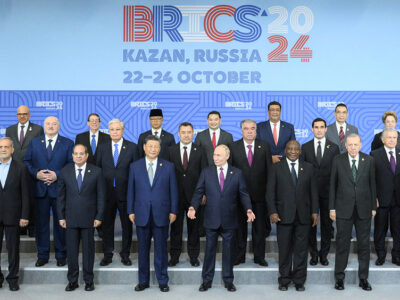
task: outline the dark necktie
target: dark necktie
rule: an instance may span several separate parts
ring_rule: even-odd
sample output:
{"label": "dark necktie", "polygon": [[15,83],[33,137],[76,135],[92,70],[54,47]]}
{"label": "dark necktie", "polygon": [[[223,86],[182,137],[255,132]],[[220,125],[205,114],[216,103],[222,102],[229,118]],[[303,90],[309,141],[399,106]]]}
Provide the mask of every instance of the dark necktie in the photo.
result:
{"label": "dark necktie", "polygon": [[155,131],[154,134],[157,138],[158,136],[158,131]]}
{"label": "dark necktie", "polygon": [[340,126],[339,136],[340,140],[340,144],[343,144],[344,142],[344,135],[343,126]]}
{"label": "dark necktie", "polygon": [[21,124],[20,139],[20,143],[22,146],[24,139],[24,127],[26,126],[22,125]]}
{"label": "dark necktie", "polygon": [[219,178],[220,180],[220,184],[221,192],[223,191],[224,183],[224,176],[223,169],[221,166],[220,171]]}
{"label": "dark necktie", "polygon": [[93,134],[92,136],[91,145],[92,153],[94,156],[96,149],[96,141],[95,136],[97,135]]}
{"label": "dark necktie", "polygon": [[248,161],[250,167],[252,165],[253,157],[252,149],[252,145],[247,145],[248,149]]}
{"label": "dark necktie", "polygon": [[322,154],[321,141],[318,141],[317,151],[317,155],[316,157],[318,165],[322,164],[321,163],[322,158]]}
{"label": "dark necktie", "polygon": [[291,174],[292,180],[295,186],[297,183],[297,179],[296,172],[294,167],[296,163],[291,163]]}
{"label": "dark necktie", "polygon": [[396,168],[396,164],[395,159],[393,155],[393,151],[389,151],[390,157],[390,163],[393,174],[395,174]]}
{"label": "dark necktie", "polygon": [[78,169],[79,173],[77,177],[77,182],[79,191],[80,191],[82,184],[83,181],[82,176],[82,169]]}
{"label": "dark necktie", "polygon": [[182,148],[184,149],[183,158],[183,168],[186,172],[186,170],[188,166],[188,162],[187,147],[185,146]]}
{"label": "dark necktie", "polygon": [[52,155],[52,147],[51,142],[52,144],[52,139],[49,139],[48,141],[47,152],[47,156],[48,160],[50,160]]}
{"label": "dark necktie", "polygon": [[355,182],[356,182],[357,176],[357,171],[356,164],[355,166],[356,161],[354,158],[352,161],[352,173],[354,181]]}

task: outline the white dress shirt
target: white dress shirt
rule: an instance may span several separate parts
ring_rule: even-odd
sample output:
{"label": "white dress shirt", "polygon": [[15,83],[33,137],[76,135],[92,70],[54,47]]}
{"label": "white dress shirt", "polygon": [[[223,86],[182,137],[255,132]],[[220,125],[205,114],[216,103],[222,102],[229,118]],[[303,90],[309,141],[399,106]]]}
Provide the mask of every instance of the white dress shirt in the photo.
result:
{"label": "white dress shirt", "polygon": [[345,121],[343,125],[340,125],[336,120],[336,125],[338,134],[339,136],[340,131],[340,127],[344,128],[343,129],[344,135],[346,135],[346,131],[347,125]]}
{"label": "white dress shirt", "polygon": [[114,157],[115,148],[115,144],[118,144],[118,149],[119,153],[117,154],[120,154],[122,147],[123,142],[123,138],[122,138],[117,142],[111,141],[112,153]]}
{"label": "white dress shirt", "polygon": [[209,127],[210,138],[212,142],[213,134],[215,132],[216,140],[216,145],[218,145],[218,143],[220,135],[220,128],[216,129],[215,131],[213,130],[210,128]]}
{"label": "white dress shirt", "polygon": [[254,149],[255,143],[253,139],[253,142],[250,144],[249,144],[243,139],[245,149],[246,153],[246,157],[248,157],[248,154],[249,150],[248,145],[249,145],[253,146],[251,148],[253,156],[254,158]]}
{"label": "white dress shirt", "polygon": [[355,165],[358,171],[359,161],[359,154],[356,154],[358,155],[354,158],[349,155],[348,155],[350,166],[350,168],[352,168],[353,162],[353,160],[356,160]]}
{"label": "white dress shirt", "polygon": [[27,131],[30,123],[29,122],[28,120],[25,124],[18,123],[18,129],[17,136],[19,141],[20,141],[19,138],[20,138],[21,126],[24,126],[23,130],[24,134],[24,138],[26,137]]}
{"label": "white dress shirt", "polygon": [[228,163],[226,163],[222,166],[217,166],[216,165],[217,171],[217,175],[219,183],[220,183],[220,176],[219,178],[221,170],[219,169],[222,167],[223,169],[224,179],[226,179],[228,167]]}
{"label": "white dress shirt", "polygon": [[91,132],[90,130],[89,133],[89,144],[91,147],[92,139],[92,135],[94,134],[95,136],[95,140],[96,146],[98,145],[99,131],[99,130],[95,133]]}
{"label": "white dress shirt", "polygon": [[180,150],[181,162],[183,163],[184,148],[182,147],[187,147],[186,152],[187,150],[188,163],[189,161],[190,153],[192,145],[192,142],[186,145],[181,142],[180,143]]}
{"label": "white dress shirt", "polygon": [[389,163],[390,162],[390,158],[391,156],[389,152],[390,151],[392,151],[392,154],[394,158],[396,164],[396,154],[395,150],[397,149],[393,148],[392,149],[385,147],[387,146],[384,146],[388,159]]}
{"label": "white dress shirt", "polygon": [[279,140],[280,126],[280,121],[279,121],[276,123],[274,123],[270,120],[271,131],[273,135],[274,129],[274,124],[276,124],[277,140]]}
{"label": "white dress shirt", "polygon": [[152,164],[153,173],[153,177],[154,175],[153,179],[154,179],[156,171],[158,159],[157,157],[156,159],[152,161],[148,160],[147,156],[146,158],[145,156],[146,166],[146,170],[148,170],[150,166],[149,163],[150,165],[150,161],[153,165]]}
{"label": "white dress shirt", "polygon": [[321,144],[321,157],[323,157],[324,153],[325,146],[326,142],[326,138],[324,136],[322,139],[318,139],[314,137],[314,143],[315,155],[317,158],[317,153],[318,143],[320,140]]}
{"label": "white dress shirt", "polygon": [[160,128],[156,130],[156,129],[151,128],[153,129],[151,129],[152,133],[152,135],[156,135],[155,132],[157,131],[157,137],[159,137],[160,139],[161,135],[162,128],[160,126]]}
{"label": "white dress shirt", "polygon": [[299,160],[297,159],[296,161],[292,161],[287,158],[286,159],[289,167],[290,173],[292,169],[292,163],[295,163],[294,167],[296,175],[297,179],[298,177],[298,172],[299,164]]}
{"label": "white dress shirt", "polygon": [[50,138],[46,135],[45,134],[46,148],[47,148],[49,144],[49,139],[53,140],[52,141],[51,146],[53,151],[54,149],[54,147],[56,143],[58,136],[58,134],[57,134],[52,138]]}
{"label": "white dress shirt", "polygon": [[85,172],[87,163],[84,164],[84,165],[80,167],[75,164],[74,163],[75,168],[76,178],[78,177],[79,173],[78,169],[82,169],[81,173],[82,177],[82,183],[83,181]]}

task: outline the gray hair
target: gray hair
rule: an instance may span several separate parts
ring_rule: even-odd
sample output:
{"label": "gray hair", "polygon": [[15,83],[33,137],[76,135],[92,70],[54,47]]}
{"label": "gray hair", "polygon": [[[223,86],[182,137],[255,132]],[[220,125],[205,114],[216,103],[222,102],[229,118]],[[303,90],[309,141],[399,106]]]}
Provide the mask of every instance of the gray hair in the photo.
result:
{"label": "gray hair", "polygon": [[257,125],[256,121],[255,121],[251,119],[244,119],[246,120],[242,120],[240,124],[241,129],[243,129],[243,124],[246,123],[254,123],[257,130]]}
{"label": "gray hair", "polygon": [[383,129],[381,138],[382,138],[386,137],[386,133],[389,132],[396,132],[396,133],[398,137],[398,133],[396,129],[392,128],[387,128],[387,127]]}
{"label": "gray hair", "polygon": [[348,135],[345,137],[345,144],[347,144],[347,139],[350,138],[358,137],[360,140],[361,143],[361,139],[360,135],[359,135],[355,133],[352,133]]}
{"label": "gray hair", "polygon": [[1,139],[0,137],[0,141],[5,140],[11,141],[10,142],[13,149],[14,147],[13,139],[12,139],[9,137],[2,137]]}
{"label": "gray hair", "polygon": [[225,152],[226,155],[230,155],[230,150],[228,146],[223,144],[221,144],[216,147],[220,147],[224,148]]}
{"label": "gray hair", "polygon": [[108,127],[112,124],[116,123],[120,123],[123,129],[124,129],[124,122],[117,118],[115,118],[113,119],[108,122]]}

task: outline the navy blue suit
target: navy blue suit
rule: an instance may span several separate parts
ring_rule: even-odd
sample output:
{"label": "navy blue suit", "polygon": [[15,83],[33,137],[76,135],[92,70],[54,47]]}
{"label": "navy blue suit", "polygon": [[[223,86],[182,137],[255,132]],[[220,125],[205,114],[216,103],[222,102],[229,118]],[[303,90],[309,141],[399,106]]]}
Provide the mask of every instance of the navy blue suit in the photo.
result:
{"label": "navy blue suit", "polygon": [[138,159],[138,149],[136,144],[125,139],[123,139],[122,147],[119,151],[118,161],[116,167],[114,164],[113,154],[112,150],[115,143],[111,140],[98,146],[96,151],[97,159],[96,165],[101,168],[106,184],[106,193],[107,197],[104,214],[104,219],[102,226],[104,234],[102,240],[104,257],[110,259],[113,257],[114,243],[114,228],[117,208],[119,212],[122,229],[122,248],[120,252],[121,258],[129,258],[132,240],[132,225],[128,218],[126,204],[126,195],[128,187],[128,182],[129,168],[130,164]]}
{"label": "navy blue suit", "polygon": [[228,165],[228,169],[224,183],[223,191],[221,191],[216,166],[212,166],[205,169],[202,172],[192,198],[191,204],[197,212],[200,205],[203,195],[206,195],[206,203],[204,207],[204,220],[203,225],[206,231],[206,248],[202,274],[203,282],[212,282],[215,270],[215,263],[218,235],[222,235],[223,241],[222,276],[225,283],[233,283],[233,266],[232,257],[233,251],[232,246],[232,241],[234,233],[238,225],[238,213],[239,201],[246,212],[252,208],[250,197],[247,191],[245,179],[240,169]]}
{"label": "navy blue suit", "polygon": [[79,269],[78,257],[80,240],[82,240],[83,272],[83,278],[86,283],[92,283],[94,278],[93,269],[95,253],[94,234],[94,220],[102,221],[106,196],[104,180],[102,174],[101,169],[91,164],[87,163],[81,187],[79,190],[75,169],[75,165],[69,165],[62,169],[60,177],[58,181],[58,189],[57,204],[59,220],[66,220],[66,237],[67,251],[68,273],[67,277],[69,282],[74,282],[78,281]]}
{"label": "navy blue suit", "polygon": [[167,271],[168,263],[167,240],[168,239],[169,217],[169,213],[178,214],[178,191],[174,168],[173,164],[165,160],[158,158],[154,176],[153,185],[150,185],[145,158],[143,158],[130,165],[129,180],[127,199],[128,204],[127,208],[128,214],[135,214],[135,219],[136,229],[139,245],[139,284],[145,285],[149,284],[150,274],[150,268],[149,255],[152,235],[154,239],[154,263],[157,279],[160,285],[168,284],[168,275]]}
{"label": "navy blue suit", "polygon": [[280,126],[278,139],[278,143],[276,146],[273,137],[273,133],[271,129],[271,125],[269,120],[267,121],[261,122],[257,124],[257,138],[266,141],[270,145],[271,155],[282,155],[282,157],[285,157],[285,148],[288,141],[296,139],[293,125],[284,121],[280,121]]}
{"label": "navy blue suit", "polygon": [[38,258],[45,259],[49,259],[50,245],[50,228],[49,224],[50,212],[51,207],[53,216],[53,229],[55,253],[56,259],[66,258],[65,234],[65,230],[61,228],[58,221],[56,200],[57,194],[57,181],[48,186],[36,178],[39,171],[46,169],[54,171],[59,179],[61,169],[67,165],[73,163],[72,154],[74,144],[72,140],[58,135],[57,139],[54,145],[50,159],[48,159],[46,147],[46,141],[45,136],[37,137],[31,140],[24,161],[35,181],[35,196],[36,200],[35,217],[36,242],[38,251]]}

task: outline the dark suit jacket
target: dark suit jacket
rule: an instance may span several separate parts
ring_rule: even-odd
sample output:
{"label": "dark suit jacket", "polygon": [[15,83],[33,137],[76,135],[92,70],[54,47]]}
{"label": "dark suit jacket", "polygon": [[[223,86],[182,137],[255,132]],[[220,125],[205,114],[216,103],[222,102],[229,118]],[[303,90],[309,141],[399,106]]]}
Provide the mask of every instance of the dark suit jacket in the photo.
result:
{"label": "dark suit jacket", "polygon": [[242,170],[242,173],[246,181],[247,188],[252,202],[265,202],[265,197],[268,173],[272,165],[271,153],[269,144],[259,139],[256,139],[254,144],[252,165],[250,167],[247,159],[243,138],[232,144],[230,148],[232,165]]}
{"label": "dark suit jacket", "polygon": [[[340,153],[344,153],[348,151],[347,150],[345,146],[345,142],[342,144],[340,144],[340,140],[338,130],[337,132],[336,122],[334,122],[327,127],[326,138],[328,139],[339,146]],[[358,134],[358,129],[354,126],[346,122],[346,132],[344,132],[345,139],[347,135],[354,133]]]}
{"label": "dark suit jacket", "polygon": [[[206,154],[208,165],[209,166],[214,166],[214,162],[213,157],[214,149],[213,147],[209,129],[206,129],[198,133],[195,139],[195,143],[201,146],[204,150]],[[223,144],[229,147],[233,142],[233,139],[232,134],[222,129],[220,129],[220,134],[219,138],[217,142],[217,146]]]}
{"label": "dark suit jacket", "polygon": [[44,132],[42,126],[29,122],[29,126],[28,128],[22,145],[21,145],[19,140],[18,123],[11,126],[6,129],[6,137],[10,137],[13,141],[14,147],[13,159],[19,160],[19,161],[23,162],[26,153],[30,142],[33,138],[44,135]]}
{"label": "dark suit jacket", "polygon": [[355,206],[357,209],[358,215],[361,219],[370,218],[372,214],[372,210],[376,210],[376,194],[375,171],[374,161],[372,157],[359,151],[359,163],[356,182],[354,182],[352,171],[349,160],[349,156],[347,152],[335,157],[333,161],[330,183],[329,210],[336,210],[336,218],[350,219],[352,217]]}
{"label": "dark suit jacket", "polygon": [[314,137],[312,140],[302,145],[302,152],[300,158],[305,161],[312,164],[316,173],[317,178],[318,182],[318,189],[320,198],[327,199],[329,198],[329,194],[330,178],[333,159],[336,155],[340,154],[339,147],[328,139],[326,139],[325,148],[323,152],[323,156],[320,165],[318,165],[314,146]]}
{"label": "dark suit jacket", "polygon": [[123,139],[122,147],[119,154],[117,165],[114,166],[113,152],[112,151],[113,144],[111,140],[110,141],[99,146],[96,151],[97,153],[97,158],[96,165],[102,169],[102,173],[106,183],[106,191],[108,200],[112,197],[112,192],[115,178],[115,189],[119,196],[120,201],[126,201],[126,196],[128,185],[129,168],[130,164],[138,159],[138,148],[136,144],[125,139]]}
{"label": "dark suit jacket", "polygon": [[145,226],[149,223],[150,211],[156,226],[161,227],[169,225],[169,213],[178,214],[178,193],[174,168],[173,164],[165,160],[158,158],[155,174],[153,181],[153,185],[151,187],[148,175],[145,158],[143,158],[130,165],[128,190],[127,195],[127,214],[135,214],[135,224],[138,226]]}
{"label": "dark suit jacket", "polygon": [[271,148],[271,155],[282,155],[282,157],[285,157],[285,148],[288,141],[296,139],[293,125],[284,121],[280,121],[280,127],[279,132],[278,143],[276,146],[273,137],[273,133],[271,129],[270,120],[262,122],[257,124],[257,138],[267,142]]}
{"label": "dark suit jacket", "polygon": [[[380,132],[376,134],[375,135],[373,141],[371,145],[371,153],[372,155],[372,151],[376,150],[382,147],[383,146],[382,137],[382,133],[384,132]],[[400,138],[398,138],[397,145],[396,147],[400,149]],[[400,137],[400,132],[398,132],[398,136]]]}
{"label": "dark suit jacket", "polygon": [[93,156],[93,154],[91,146],[91,135],[90,131],[88,131],[77,135],[75,141],[75,145],[80,144],[81,144],[87,147],[89,156],[88,157],[87,162],[92,164],[96,164],[97,154],[97,150],[100,145],[109,141],[110,141],[110,136],[107,134],[100,131],[99,132],[98,140],[96,148],[96,152]]}
{"label": "dark suit jacket", "polygon": [[396,160],[396,171],[394,175],[391,168],[390,162],[387,156],[385,148],[382,147],[374,151],[372,151],[371,156],[374,158],[375,168],[376,190],[380,208],[381,207],[389,207],[394,196],[397,202],[397,205],[400,205],[400,187],[398,183],[400,179],[400,152],[399,148],[394,149],[394,153]]}
{"label": "dark suit jacket", "polygon": [[183,170],[182,160],[180,152],[180,142],[168,148],[167,160],[174,164],[176,177],[177,180],[179,197],[180,201],[184,199],[189,202],[191,201],[193,194],[195,188],[199,178],[201,172],[203,168],[207,167],[207,162],[205,153],[203,149],[199,146],[193,143],[192,142],[191,149],[189,155],[189,159],[188,166],[185,172],[184,168]]}
{"label": "dark suit jacket", "polygon": [[236,229],[238,225],[238,203],[240,201],[246,213],[248,209],[252,209],[251,201],[247,190],[245,180],[241,170],[229,165],[224,183],[223,191],[221,192],[216,166],[211,166],[206,168],[202,171],[191,201],[191,205],[197,211],[200,205],[203,195],[206,195],[206,203],[204,207],[204,218],[203,227],[209,229],[217,229],[222,226],[223,229]]}
{"label": "dark suit jacket", "polygon": [[20,219],[29,219],[30,191],[29,192],[30,180],[28,171],[25,165],[21,162],[13,159],[11,162],[4,188],[0,182],[0,223],[11,226],[19,226]]}
{"label": "dark suit jacket", "polygon": [[[167,159],[168,152],[168,148],[173,145],[176,144],[174,136],[170,133],[164,130],[163,129],[159,135],[159,136],[161,140],[161,150],[159,156],[160,158]],[[145,138],[149,135],[152,135],[152,131],[150,130],[140,134],[138,141],[138,145],[139,157],[143,158],[145,155],[143,147]]]}
{"label": "dark suit jacket", "polygon": [[272,166],[268,179],[266,198],[269,215],[277,213],[281,219],[280,224],[290,224],[294,223],[297,213],[300,224],[311,224],[311,214],[317,214],[319,209],[318,200],[318,192],[316,175],[313,166],[309,163],[299,160],[299,164],[297,184],[295,186],[291,177],[291,173],[286,159],[284,159]]}
{"label": "dark suit jacket", "polygon": [[74,147],[73,141],[58,134],[57,140],[53,147],[52,156],[49,161],[47,157],[46,142],[45,136],[36,137],[30,142],[24,161],[27,166],[30,173],[35,178],[35,193],[36,197],[45,197],[47,192],[50,197],[55,198],[57,197],[57,181],[49,186],[46,185],[41,181],[36,178],[38,171],[46,169],[51,170],[55,172],[59,179],[61,169],[67,165],[73,163],[72,157],[73,145]]}

